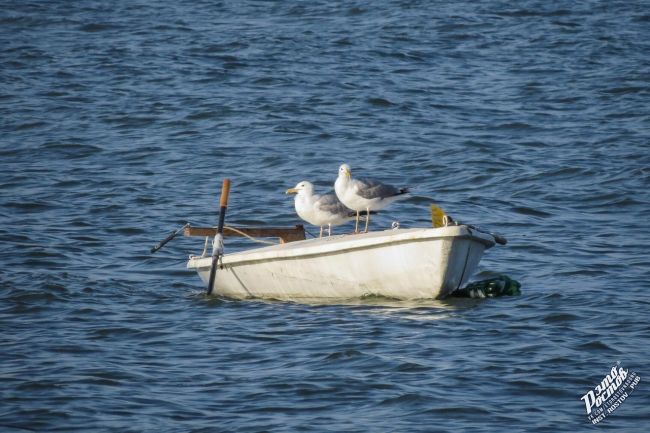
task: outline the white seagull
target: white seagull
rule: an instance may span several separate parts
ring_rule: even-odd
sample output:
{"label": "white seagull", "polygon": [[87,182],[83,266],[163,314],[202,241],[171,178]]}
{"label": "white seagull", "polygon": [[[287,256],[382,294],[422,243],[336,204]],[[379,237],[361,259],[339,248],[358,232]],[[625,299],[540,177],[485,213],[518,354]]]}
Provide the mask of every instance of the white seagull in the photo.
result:
{"label": "white seagull", "polygon": [[[408,188],[397,188],[391,185],[383,184],[375,180],[363,179],[352,179],[351,170],[349,164],[342,164],[339,168],[337,179],[334,186],[336,195],[343,204],[356,212],[355,232],[358,232],[359,215],[362,210],[368,213],[382,209],[395,201],[405,197],[408,192]],[[370,218],[368,214],[366,218],[365,232],[367,232]]]}
{"label": "white seagull", "polygon": [[287,189],[286,194],[296,194],[295,199],[295,209],[299,217],[309,223],[316,226],[320,226],[320,237],[323,237],[323,226],[328,225],[328,235],[331,235],[331,227],[340,225],[355,219],[355,212],[345,206],[337,197],[333,192],[324,195],[314,194],[314,185],[307,181],[302,181],[293,188]]}

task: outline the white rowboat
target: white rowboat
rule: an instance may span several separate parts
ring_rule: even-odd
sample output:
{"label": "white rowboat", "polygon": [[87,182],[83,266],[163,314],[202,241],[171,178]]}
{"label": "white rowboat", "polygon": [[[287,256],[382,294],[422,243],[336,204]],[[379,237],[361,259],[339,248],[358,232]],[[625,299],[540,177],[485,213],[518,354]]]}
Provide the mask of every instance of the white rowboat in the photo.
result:
{"label": "white rowboat", "polygon": [[[216,273],[213,294],[233,298],[262,298],[284,300],[307,298],[356,298],[373,295],[399,299],[423,299],[440,298],[463,286],[475,271],[484,252],[496,244],[493,236],[464,225],[436,228],[397,229],[349,235],[342,235],[290,242],[223,255]],[[196,271],[207,287],[212,263],[211,256],[190,256],[187,267]]]}

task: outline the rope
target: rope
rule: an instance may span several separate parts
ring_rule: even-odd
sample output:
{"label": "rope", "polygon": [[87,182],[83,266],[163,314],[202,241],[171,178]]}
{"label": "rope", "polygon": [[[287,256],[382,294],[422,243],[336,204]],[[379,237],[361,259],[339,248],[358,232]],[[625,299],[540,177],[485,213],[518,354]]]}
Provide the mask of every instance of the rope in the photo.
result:
{"label": "rope", "polygon": [[255,238],[251,236],[244,232],[232,227],[226,226],[223,228],[230,230],[243,236],[247,238],[252,241],[259,243],[271,245],[276,245],[277,243],[275,242],[267,241]]}

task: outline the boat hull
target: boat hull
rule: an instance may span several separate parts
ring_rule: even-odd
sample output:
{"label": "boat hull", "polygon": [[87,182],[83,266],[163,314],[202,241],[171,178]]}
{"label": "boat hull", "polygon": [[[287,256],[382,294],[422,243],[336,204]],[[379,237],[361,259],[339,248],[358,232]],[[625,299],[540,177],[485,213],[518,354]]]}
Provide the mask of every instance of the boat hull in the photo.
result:
{"label": "boat hull", "polygon": [[[456,226],[436,229],[400,229],[301,241],[225,255],[216,275],[214,294],[234,298],[268,298],[286,300],[305,298],[335,298],[346,299],[374,295],[400,299],[426,299],[443,297],[466,283],[476,268],[485,250],[495,244],[492,237],[463,226]],[[191,257],[186,267],[196,270],[207,287],[211,261],[211,257]]]}

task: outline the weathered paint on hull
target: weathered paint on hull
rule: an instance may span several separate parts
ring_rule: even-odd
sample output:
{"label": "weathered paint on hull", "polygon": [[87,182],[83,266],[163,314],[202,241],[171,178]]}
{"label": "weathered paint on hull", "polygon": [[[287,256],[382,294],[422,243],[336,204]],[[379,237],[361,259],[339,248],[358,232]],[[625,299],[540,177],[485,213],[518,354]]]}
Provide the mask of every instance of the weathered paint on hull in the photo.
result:
{"label": "weathered paint on hull", "polygon": [[[418,299],[442,297],[466,283],[476,268],[485,249],[494,245],[492,237],[469,229],[463,226],[434,229],[402,229],[309,240],[225,255],[223,259],[223,268],[218,268],[214,293],[221,296],[236,298],[269,298],[285,300],[305,298],[353,298],[371,295],[377,295],[400,299]],[[189,258],[188,267],[196,270],[207,286],[211,257],[201,258]]]}

